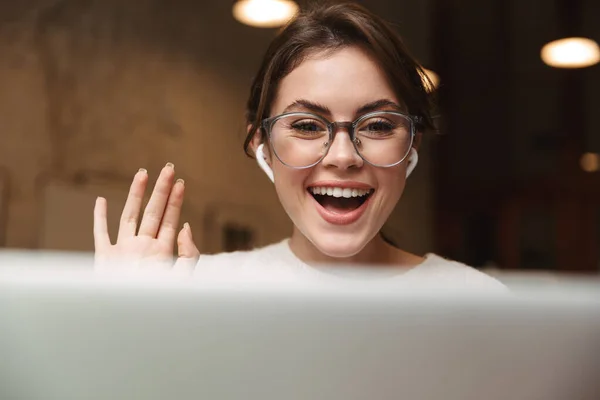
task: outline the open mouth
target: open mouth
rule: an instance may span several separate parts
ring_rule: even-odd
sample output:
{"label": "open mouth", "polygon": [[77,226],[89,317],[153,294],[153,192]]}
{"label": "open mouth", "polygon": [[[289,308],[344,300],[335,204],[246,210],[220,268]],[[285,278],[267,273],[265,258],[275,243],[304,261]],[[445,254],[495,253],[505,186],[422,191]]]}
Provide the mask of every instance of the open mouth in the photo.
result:
{"label": "open mouth", "polygon": [[344,188],[327,186],[329,187],[312,187],[308,188],[309,192],[315,199],[325,210],[338,214],[344,214],[356,210],[373,194],[374,190],[370,189]]}

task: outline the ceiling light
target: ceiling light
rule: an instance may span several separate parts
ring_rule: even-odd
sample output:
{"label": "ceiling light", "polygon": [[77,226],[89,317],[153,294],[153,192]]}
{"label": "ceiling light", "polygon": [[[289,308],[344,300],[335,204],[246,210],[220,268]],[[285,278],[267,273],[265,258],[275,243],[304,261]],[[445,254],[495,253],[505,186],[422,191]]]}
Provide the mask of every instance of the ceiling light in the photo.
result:
{"label": "ceiling light", "polygon": [[429,80],[423,79],[423,83],[428,92],[432,92],[433,91],[438,87],[440,82],[440,78],[439,75],[431,70],[424,68],[422,68],[423,72],[424,72],[428,79]]}
{"label": "ceiling light", "polygon": [[586,153],[581,156],[580,163],[581,167],[584,171],[592,173],[593,172],[597,172],[600,168],[600,154],[596,153]]}
{"label": "ceiling light", "polygon": [[546,44],[541,51],[541,58],[549,66],[560,68],[579,68],[588,67],[600,62],[600,48],[595,41],[587,38],[579,37],[571,37],[557,40]]}
{"label": "ceiling light", "polygon": [[238,0],[233,7],[233,14],[236,20],[247,25],[264,28],[272,28],[279,27],[286,24],[299,11],[299,7],[294,1],[288,0]]}

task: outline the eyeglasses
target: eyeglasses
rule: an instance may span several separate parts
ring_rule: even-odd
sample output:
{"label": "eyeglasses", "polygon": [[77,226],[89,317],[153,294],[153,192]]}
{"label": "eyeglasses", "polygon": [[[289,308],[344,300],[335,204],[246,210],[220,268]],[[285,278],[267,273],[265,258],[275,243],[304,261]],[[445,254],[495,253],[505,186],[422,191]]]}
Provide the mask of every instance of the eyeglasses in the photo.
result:
{"label": "eyeglasses", "polygon": [[415,124],[419,121],[419,117],[391,111],[376,111],[364,115],[352,122],[331,122],[317,114],[298,112],[287,113],[265,119],[262,124],[268,136],[272,148],[277,158],[284,164],[290,167],[299,169],[312,167],[325,158],[334,139],[337,129],[343,128],[347,130],[354,147],[360,157],[369,164],[378,167],[391,167],[399,164],[406,158],[410,151],[415,134]]}

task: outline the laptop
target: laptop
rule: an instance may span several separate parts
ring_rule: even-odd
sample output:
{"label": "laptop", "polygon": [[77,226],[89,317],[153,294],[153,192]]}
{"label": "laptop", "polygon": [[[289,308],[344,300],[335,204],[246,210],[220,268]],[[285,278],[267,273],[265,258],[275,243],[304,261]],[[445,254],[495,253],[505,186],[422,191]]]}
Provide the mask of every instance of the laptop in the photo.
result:
{"label": "laptop", "polygon": [[287,282],[233,284],[162,279],[126,279],[99,277],[90,272],[90,258],[56,254],[45,257],[13,254],[0,259],[0,400],[80,400],[251,399],[272,400],[321,399],[340,400],[363,399],[528,400],[600,400],[600,285],[574,280],[547,288],[537,286],[529,280],[519,287],[518,278],[511,281],[515,290],[509,296],[486,296],[482,294],[399,292],[371,285],[343,287]]}

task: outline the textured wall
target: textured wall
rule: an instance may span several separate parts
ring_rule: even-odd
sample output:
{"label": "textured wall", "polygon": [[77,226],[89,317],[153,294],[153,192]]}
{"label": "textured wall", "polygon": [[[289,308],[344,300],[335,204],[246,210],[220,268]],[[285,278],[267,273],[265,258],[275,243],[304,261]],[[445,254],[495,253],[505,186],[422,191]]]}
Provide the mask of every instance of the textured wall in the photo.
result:
{"label": "textured wall", "polygon": [[[232,19],[229,2],[83,0],[29,0],[15,5],[10,1],[0,1],[0,167],[7,169],[8,209],[3,245],[10,247],[91,249],[91,212],[95,195],[106,195],[109,199],[109,211],[114,227],[128,182],[139,167],[146,167],[154,177],[167,160],[175,163],[178,174],[186,180],[187,196],[185,213],[201,246],[207,251],[217,248],[206,215],[230,215],[233,219],[256,213],[247,223],[265,222],[260,241],[270,242],[289,234],[289,224],[269,182],[240,149],[244,132],[243,110],[250,81],[273,31],[245,27]],[[396,232],[414,232],[405,235],[408,246],[424,252],[430,243],[429,182],[427,168],[422,168],[408,190],[407,201],[396,213],[398,222],[392,224]]]}

